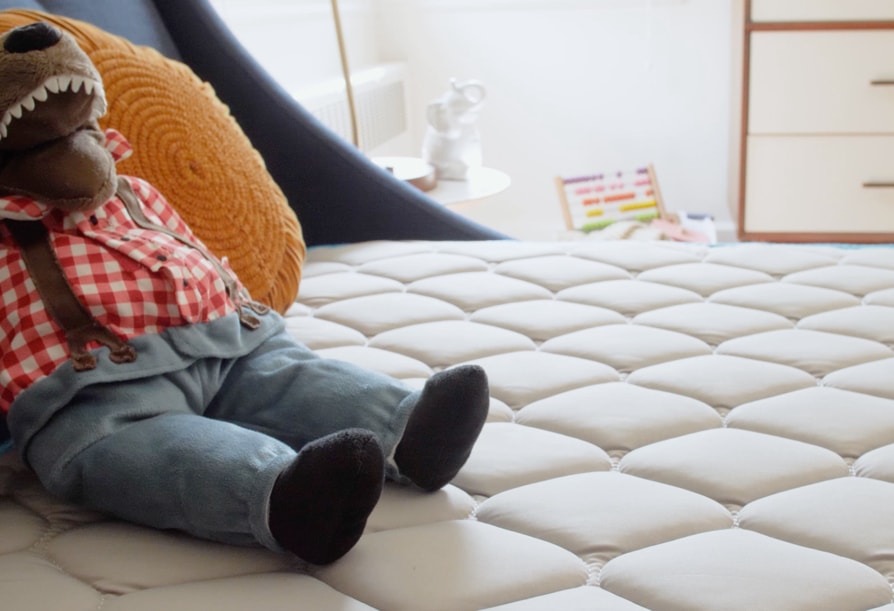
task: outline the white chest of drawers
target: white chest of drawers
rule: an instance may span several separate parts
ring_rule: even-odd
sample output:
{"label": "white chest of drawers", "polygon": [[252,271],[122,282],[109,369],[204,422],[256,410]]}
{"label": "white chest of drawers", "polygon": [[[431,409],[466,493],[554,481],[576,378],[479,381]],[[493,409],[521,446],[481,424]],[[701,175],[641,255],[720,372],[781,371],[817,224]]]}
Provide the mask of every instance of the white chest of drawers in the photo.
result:
{"label": "white chest of drawers", "polygon": [[885,0],[744,0],[742,24],[742,99],[737,173],[739,237],[746,240],[804,241],[894,242],[894,1]]}

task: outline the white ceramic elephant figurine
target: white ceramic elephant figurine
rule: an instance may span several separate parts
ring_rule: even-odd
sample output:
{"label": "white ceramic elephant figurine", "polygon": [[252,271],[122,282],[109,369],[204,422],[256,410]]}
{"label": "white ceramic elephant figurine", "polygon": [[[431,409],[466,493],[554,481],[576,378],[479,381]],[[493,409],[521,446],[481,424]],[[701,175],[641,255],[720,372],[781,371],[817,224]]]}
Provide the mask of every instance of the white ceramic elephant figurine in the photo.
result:
{"label": "white ceramic elephant figurine", "polygon": [[451,79],[450,88],[445,94],[430,103],[427,108],[428,127],[424,141],[422,155],[425,160],[435,168],[438,179],[455,180],[463,180],[467,178],[469,168],[481,166],[482,158],[480,135],[476,123],[479,111],[483,104],[487,92],[480,82],[473,80],[459,82],[455,79]]}

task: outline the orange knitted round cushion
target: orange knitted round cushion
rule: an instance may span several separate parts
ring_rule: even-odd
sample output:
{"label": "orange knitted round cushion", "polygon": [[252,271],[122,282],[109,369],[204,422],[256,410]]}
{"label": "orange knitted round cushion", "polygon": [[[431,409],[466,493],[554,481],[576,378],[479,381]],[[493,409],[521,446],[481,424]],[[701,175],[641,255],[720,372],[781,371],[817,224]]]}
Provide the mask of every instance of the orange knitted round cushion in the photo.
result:
{"label": "orange knitted round cushion", "polygon": [[42,19],[72,34],[96,66],[103,79],[109,111],[100,121],[101,127],[113,127],[123,133],[133,146],[133,155],[118,164],[118,173],[145,178],[161,192],[212,252],[227,259],[252,296],[283,313],[296,297],[306,250],[298,221],[282,192],[268,173],[262,159],[210,85],[201,81],[185,64],[166,58],[152,48],[138,46],[85,22],[36,11],[15,9],[0,12],[0,32]]}

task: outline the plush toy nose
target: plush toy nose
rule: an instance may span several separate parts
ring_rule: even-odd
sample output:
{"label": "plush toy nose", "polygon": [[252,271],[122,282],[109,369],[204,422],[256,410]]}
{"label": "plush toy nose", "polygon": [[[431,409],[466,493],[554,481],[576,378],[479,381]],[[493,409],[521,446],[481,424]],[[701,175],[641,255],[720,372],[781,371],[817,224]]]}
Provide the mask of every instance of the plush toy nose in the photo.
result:
{"label": "plush toy nose", "polygon": [[32,51],[42,50],[54,46],[61,38],[62,34],[58,29],[44,22],[37,22],[32,24],[14,29],[9,34],[4,43],[4,48],[7,52],[14,53],[26,53]]}

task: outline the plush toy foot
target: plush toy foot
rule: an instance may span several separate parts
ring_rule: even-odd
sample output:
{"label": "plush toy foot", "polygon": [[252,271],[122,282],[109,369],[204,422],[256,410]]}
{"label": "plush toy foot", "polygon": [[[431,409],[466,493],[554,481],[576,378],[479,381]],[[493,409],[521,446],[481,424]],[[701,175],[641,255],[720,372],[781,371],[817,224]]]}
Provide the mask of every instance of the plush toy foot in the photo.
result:
{"label": "plush toy foot", "polygon": [[468,365],[445,370],[434,375],[426,383],[411,414],[402,438],[395,451],[395,461],[401,473],[422,489],[428,491],[438,490],[451,481],[467,460],[486,420],[489,406],[489,390],[486,374],[480,366]]}
{"label": "plush toy foot", "polygon": [[362,534],[368,517],[378,501],[382,491],[384,478],[384,457],[382,449],[373,433],[359,429],[348,429],[324,437],[305,446],[290,465],[281,473],[273,489],[270,500],[269,525],[272,534],[280,545],[304,560],[316,564],[328,564],[340,558],[352,548]]}

